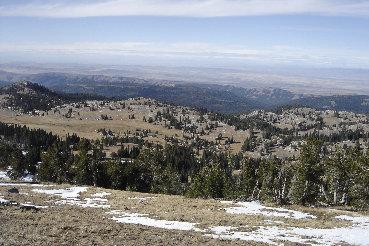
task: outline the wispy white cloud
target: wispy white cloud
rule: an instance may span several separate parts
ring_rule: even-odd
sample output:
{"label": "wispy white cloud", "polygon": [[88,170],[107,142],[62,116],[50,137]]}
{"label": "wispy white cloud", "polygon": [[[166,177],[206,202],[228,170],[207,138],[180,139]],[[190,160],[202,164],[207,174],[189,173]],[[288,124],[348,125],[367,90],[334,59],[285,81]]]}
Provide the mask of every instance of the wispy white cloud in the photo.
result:
{"label": "wispy white cloud", "polygon": [[311,14],[335,16],[360,16],[369,17],[369,0],[106,0],[88,1],[84,0],[80,1],[70,0],[46,0],[14,1],[6,1],[0,5],[0,16],[35,16],[57,18],[70,18],[100,16],[175,16],[198,17],[250,16],[267,15],[298,14]]}
{"label": "wispy white cloud", "polygon": [[351,51],[340,50],[340,52],[323,50],[306,50],[293,47],[283,46],[276,46],[265,49],[251,49],[247,47],[233,46],[220,46],[208,43],[175,43],[167,44],[136,42],[96,43],[92,42],[88,43],[82,43],[60,44],[0,44],[0,53],[35,54],[45,55],[56,59],[60,55],[68,55],[76,57],[82,57],[86,55],[100,57],[108,56],[111,57],[126,57],[130,56],[146,58],[150,57],[154,59],[171,58],[175,59],[212,60],[216,60],[236,63],[242,61],[248,61],[264,63],[293,64],[310,65],[325,65],[351,67],[365,67],[369,66],[369,54],[357,54]]}

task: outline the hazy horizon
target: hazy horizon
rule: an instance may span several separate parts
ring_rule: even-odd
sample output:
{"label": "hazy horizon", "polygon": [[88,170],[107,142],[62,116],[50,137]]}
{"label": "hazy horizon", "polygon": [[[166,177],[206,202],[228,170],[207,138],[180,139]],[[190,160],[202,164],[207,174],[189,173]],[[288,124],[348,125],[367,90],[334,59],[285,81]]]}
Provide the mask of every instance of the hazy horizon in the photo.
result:
{"label": "hazy horizon", "polygon": [[56,0],[52,2],[44,0],[16,1],[3,0],[0,4],[0,63],[17,62],[56,63],[88,63],[103,64],[159,66],[240,67],[247,66],[283,66],[325,68],[342,68],[369,69],[369,1],[357,0],[298,0],[294,1],[282,0],[275,1],[263,0],[242,1],[238,0],[162,0],[158,1],[148,0],[100,0],[86,1]]}
{"label": "hazy horizon", "polygon": [[0,71],[11,72],[17,74],[30,74],[56,72],[71,74],[102,75],[117,77],[131,77],[155,81],[155,80],[172,83],[204,83],[226,85],[248,88],[264,88],[268,87],[285,89],[297,93],[323,95],[346,94],[362,94],[369,95],[368,79],[369,75],[369,70],[359,69],[323,68],[302,67],[253,65],[240,67],[232,66],[182,66],[174,65],[170,66],[158,65],[127,65],[87,63],[18,63],[0,63]]}

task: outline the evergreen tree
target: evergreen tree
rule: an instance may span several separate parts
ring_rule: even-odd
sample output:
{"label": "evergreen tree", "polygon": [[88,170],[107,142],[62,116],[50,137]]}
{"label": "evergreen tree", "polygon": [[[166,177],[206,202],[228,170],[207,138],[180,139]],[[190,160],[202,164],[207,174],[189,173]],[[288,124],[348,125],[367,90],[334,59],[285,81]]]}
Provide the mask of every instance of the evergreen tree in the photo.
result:
{"label": "evergreen tree", "polygon": [[127,177],[125,167],[117,160],[113,160],[115,161],[110,161],[106,164],[107,166],[107,174],[109,178],[109,184],[110,188],[115,189],[125,190],[127,186]]}
{"label": "evergreen tree", "polygon": [[65,146],[59,145],[55,143],[49,147],[46,153],[41,155],[41,164],[37,172],[37,176],[40,181],[45,181],[54,182],[58,183],[71,182],[72,176],[70,171],[73,163],[73,156],[70,152],[69,148]]}
{"label": "evergreen tree", "polygon": [[257,184],[257,171],[259,167],[260,163],[260,159],[247,159],[243,165],[242,172],[242,195],[248,198],[251,198],[254,192],[255,187]]}
{"label": "evergreen tree", "polygon": [[310,138],[307,140],[307,144],[303,145],[301,151],[297,165],[296,172],[296,180],[294,181],[292,195],[292,201],[297,204],[316,204],[318,200],[319,195],[321,191],[322,187],[323,166],[321,160],[321,156],[322,142],[315,138]]}
{"label": "evergreen tree", "polygon": [[27,166],[25,158],[21,150],[19,149],[15,149],[11,154],[10,163],[10,167],[12,168],[8,171],[8,175],[12,178],[10,179],[18,179],[24,176],[25,174],[26,168]]}
{"label": "evergreen tree", "polygon": [[210,162],[202,168],[195,178],[190,188],[187,193],[187,196],[192,197],[215,198],[224,198],[228,192],[226,190],[228,181],[225,172],[220,168],[219,161],[214,164]]}
{"label": "evergreen tree", "polygon": [[109,187],[110,183],[109,184],[108,169],[106,163],[102,162],[102,158],[104,157],[104,154],[101,149],[95,148],[94,148],[92,153],[90,166],[93,183],[94,186],[105,187]]}
{"label": "evergreen tree", "polygon": [[280,192],[281,188],[280,185],[282,181],[278,179],[282,178],[279,174],[281,167],[281,163],[276,160],[272,160],[268,161],[262,161],[266,164],[264,164],[265,168],[263,171],[262,183],[262,187],[260,193],[260,198],[265,201],[272,201],[276,202],[280,200]]}
{"label": "evergreen tree", "polygon": [[6,169],[9,165],[11,156],[11,154],[14,150],[15,147],[12,146],[8,144],[4,144],[0,143],[0,168]]}
{"label": "evergreen tree", "polygon": [[86,139],[82,139],[78,144],[78,153],[75,157],[74,167],[73,169],[74,177],[74,181],[79,184],[93,185],[94,184],[93,171],[91,165],[92,162],[91,157],[88,153],[89,149],[89,141]]}
{"label": "evergreen tree", "polygon": [[329,198],[328,203],[335,205],[341,204],[342,205],[346,205],[348,201],[348,194],[349,188],[352,182],[352,175],[355,171],[354,162],[351,158],[350,151],[343,152],[337,150],[331,158],[327,158],[326,163],[326,181],[328,189],[329,194]]}
{"label": "evergreen tree", "polygon": [[355,157],[351,159],[355,162],[353,164],[354,167],[352,173],[351,171],[352,176],[352,180],[351,184],[349,188],[349,196],[348,200],[350,205],[357,209],[363,210],[369,208],[369,150],[364,154],[359,154],[354,152]]}
{"label": "evergreen tree", "polygon": [[31,147],[28,151],[27,155],[26,156],[27,170],[30,174],[35,175],[36,173],[36,166],[37,162],[41,161],[40,154],[40,148],[38,147]]}

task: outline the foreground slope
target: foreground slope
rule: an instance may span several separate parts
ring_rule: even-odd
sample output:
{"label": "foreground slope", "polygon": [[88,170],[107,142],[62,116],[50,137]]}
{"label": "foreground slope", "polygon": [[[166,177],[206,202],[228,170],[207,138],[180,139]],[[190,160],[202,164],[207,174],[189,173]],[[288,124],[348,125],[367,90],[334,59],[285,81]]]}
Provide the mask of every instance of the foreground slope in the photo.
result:
{"label": "foreground slope", "polygon": [[[104,189],[93,187],[84,187],[65,185],[52,185],[21,183],[10,183],[2,182],[0,186],[0,218],[2,222],[0,244],[4,245],[25,244],[43,245],[52,244],[114,245],[118,244],[131,245],[178,245],[199,244],[218,245],[305,244],[321,245],[354,244],[365,245],[369,229],[369,218],[354,212],[292,206],[283,208],[263,205],[256,202],[227,202],[216,200],[188,199],[181,196],[174,196],[138,193]],[[20,193],[7,193],[10,187],[16,187]]]}

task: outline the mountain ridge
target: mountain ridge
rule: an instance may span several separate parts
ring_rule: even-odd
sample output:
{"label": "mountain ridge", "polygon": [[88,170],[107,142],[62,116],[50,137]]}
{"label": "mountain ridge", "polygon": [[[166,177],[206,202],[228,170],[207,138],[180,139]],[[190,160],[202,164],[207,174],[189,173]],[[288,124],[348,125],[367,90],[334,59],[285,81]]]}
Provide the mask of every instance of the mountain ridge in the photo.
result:
{"label": "mountain ridge", "polygon": [[232,85],[207,84],[197,83],[188,83],[181,81],[153,80],[121,76],[115,77],[103,75],[91,75],[60,73],[53,73],[55,72],[24,75],[14,74],[0,71],[0,77],[1,85],[7,85],[16,78],[27,77],[40,84],[59,93],[75,93],[90,94],[108,97],[115,97],[124,99],[134,97],[149,97],[164,102],[187,106],[207,108],[208,110],[225,113],[238,113],[258,109],[266,109],[273,108],[285,105],[303,105],[316,108],[321,110],[325,109],[351,111],[361,113],[369,113],[369,96],[365,95],[343,95],[323,96],[298,94],[284,89],[271,87],[249,88],[240,87]]}
{"label": "mountain ridge", "polygon": [[0,89],[0,95],[3,96],[0,102],[1,106],[5,107],[9,107],[27,112],[35,110],[48,110],[56,106],[60,105],[64,103],[68,103],[78,101],[82,101],[88,99],[103,99],[106,97],[84,94],[77,94],[79,93],[72,94],[60,93],[56,92],[37,83],[32,82],[23,80],[4,87]]}

